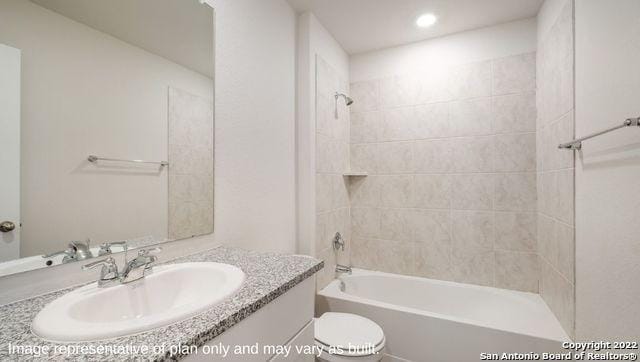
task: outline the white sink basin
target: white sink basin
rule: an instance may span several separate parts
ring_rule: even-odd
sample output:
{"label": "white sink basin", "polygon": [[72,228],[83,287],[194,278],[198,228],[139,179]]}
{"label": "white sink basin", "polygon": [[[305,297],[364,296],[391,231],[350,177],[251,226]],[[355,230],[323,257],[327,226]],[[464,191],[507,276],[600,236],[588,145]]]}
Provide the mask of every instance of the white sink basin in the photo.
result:
{"label": "white sink basin", "polygon": [[34,319],[32,329],[35,334],[45,339],[60,342],[72,342],[101,340],[139,333],[183,320],[206,310],[228,298],[238,291],[245,279],[245,275],[242,270],[232,265],[217,263],[184,263],[154,267],[153,272],[140,281],[99,289],[95,283],[79,288],[49,303]]}

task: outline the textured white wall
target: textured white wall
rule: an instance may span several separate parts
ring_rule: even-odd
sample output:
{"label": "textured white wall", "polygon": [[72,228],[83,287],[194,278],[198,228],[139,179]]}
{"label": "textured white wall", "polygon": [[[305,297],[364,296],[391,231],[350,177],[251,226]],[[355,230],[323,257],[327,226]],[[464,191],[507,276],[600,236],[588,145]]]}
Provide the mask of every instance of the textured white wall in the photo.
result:
{"label": "textured white wall", "polygon": [[212,2],[216,12],[216,40],[215,111],[216,115],[215,184],[215,239],[219,242],[252,249],[285,252],[295,252],[295,67],[296,17],[294,12],[284,0],[217,0]]}
{"label": "textured white wall", "polygon": [[[582,152],[577,154],[576,167],[576,338],[582,340],[637,340],[640,335],[640,284],[637,279],[640,274],[640,223],[637,218],[640,207],[640,193],[637,188],[640,177],[640,129],[624,129],[584,142]],[[640,93],[640,69],[636,60],[640,58],[640,2],[633,0],[620,0],[613,3],[594,0],[576,1],[575,15],[576,37],[576,136],[582,136],[618,124],[626,118],[640,116],[638,97]]]}

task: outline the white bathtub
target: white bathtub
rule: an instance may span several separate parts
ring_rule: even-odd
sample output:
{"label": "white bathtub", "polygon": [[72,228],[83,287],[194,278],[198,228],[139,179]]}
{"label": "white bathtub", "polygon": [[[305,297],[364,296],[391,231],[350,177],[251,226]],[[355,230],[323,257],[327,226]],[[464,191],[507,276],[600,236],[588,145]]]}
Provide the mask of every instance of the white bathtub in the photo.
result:
{"label": "white bathtub", "polygon": [[570,340],[552,313],[538,294],[528,293],[428,279],[354,269],[353,274],[344,276],[332,282],[318,293],[318,312],[335,311],[359,314],[375,321],[383,328],[387,341],[387,353],[394,357],[411,361],[438,362],[460,362],[481,360],[481,353],[500,353],[505,352],[538,353],[542,356],[544,352],[563,353],[560,342]]}

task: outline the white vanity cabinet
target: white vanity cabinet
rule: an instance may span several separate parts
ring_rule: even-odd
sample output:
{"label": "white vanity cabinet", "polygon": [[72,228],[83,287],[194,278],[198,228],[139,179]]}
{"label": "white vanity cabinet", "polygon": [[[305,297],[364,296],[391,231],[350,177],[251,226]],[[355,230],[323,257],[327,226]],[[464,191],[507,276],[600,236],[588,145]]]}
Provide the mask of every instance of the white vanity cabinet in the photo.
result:
{"label": "white vanity cabinet", "polygon": [[[314,342],[313,324],[315,287],[315,276],[306,279],[288,291],[249,316],[217,337],[211,340],[198,349],[198,353],[185,357],[184,361],[240,361],[244,362],[253,361],[279,361],[312,362],[315,358],[311,355],[297,355],[295,346],[307,345],[312,346]],[[264,353],[263,346],[292,346],[290,354],[286,356],[269,353]],[[222,344],[231,347],[228,357],[223,358],[215,354],[205,353],[208,348],[218,346]],[[255,346],[257,342],[258,355],[253,353],[242,355],[232,354],[234,346]]]}

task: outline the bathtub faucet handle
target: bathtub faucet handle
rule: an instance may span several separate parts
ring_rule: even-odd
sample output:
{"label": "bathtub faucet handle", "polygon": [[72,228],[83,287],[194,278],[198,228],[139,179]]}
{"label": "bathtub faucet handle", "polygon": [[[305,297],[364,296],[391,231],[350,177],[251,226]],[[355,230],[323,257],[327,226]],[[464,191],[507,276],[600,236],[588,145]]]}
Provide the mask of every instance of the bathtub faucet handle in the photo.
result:
{"label": "bathtub faucet handle", "polygon": [[340,250],[344,251],[345,247],[345,242],[340,233],[341,232],[336,232],[336,233],[333,239],[333,246],[335,250]]}

